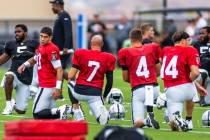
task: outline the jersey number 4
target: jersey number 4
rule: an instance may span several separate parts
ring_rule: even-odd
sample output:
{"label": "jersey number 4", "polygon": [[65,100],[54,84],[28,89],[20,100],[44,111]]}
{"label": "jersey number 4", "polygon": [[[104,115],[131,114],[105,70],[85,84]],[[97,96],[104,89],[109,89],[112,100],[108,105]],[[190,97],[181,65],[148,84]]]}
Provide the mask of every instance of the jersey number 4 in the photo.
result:
{"label": "jersey number 4", "polygon": [[[177,64],[178,56],[173,56],[171,60],[170,61],[167,66],[166,65],[166,61],[167,57],[165,56],[164,55],[163,62],[161,69],[161,76],[160,74],[161,78],[164,78],[164,74],[168,76],[172,76],[173,79],[177,78],[178,72],[177,68]],[[164,68],[166,67],[166,69]]]}
{"label": "jersey number 4", "polygon": [[146,57],[144,56],[143,55],[140,59],[136,72],[136,74],[139,78],[139,76],[144,76],[146,78],[150,77],[149,76],[149,71],[147,65]]}
{"label": "jersey number 4", "polygon": [[92,80],[94,77],[97,71],[100,67],[100,63],[96,61],[89,61],[88,63],[88,67],[94,67],[94,68],[92,72],[88,78],[87,80],[88,82],[92,81]]}

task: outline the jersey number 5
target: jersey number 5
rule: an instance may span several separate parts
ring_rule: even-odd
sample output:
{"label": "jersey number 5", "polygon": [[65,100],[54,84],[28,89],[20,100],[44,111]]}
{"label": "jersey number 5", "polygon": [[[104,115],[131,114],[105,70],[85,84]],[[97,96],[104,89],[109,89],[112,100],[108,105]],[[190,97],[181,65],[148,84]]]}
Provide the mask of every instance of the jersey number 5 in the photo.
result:
{"label": "jersey number 5", "polygon": [[[161,76],[160,74],[161,78],[164,78],[164,72],[165,74],[165,75],[170,76],[172,76],[173,79],[177,78],[178,72],[177,68],[177,64],[178,56],[173,56],[171,60],[170,61],[167,66],[166,66],[165,62],[166,64],[166,61],[167,57],[165,56],[164,55],[163,62],[161,69]],[[166,67],[166,69],[164,68]]]}
{"label": "jersey number 5", "polygon": [[94,68],[92,72],[88,78],[87,80],[88,82],[92,81],[92,80],[94,77],[97,71],[100,67],[100,63],[95,61],[89,61],[88,63],[88,67],[93,67],[94,65]]}
{"label": "jersey number 5", "polygon": [[143,55],[140,59],[137,70],[136,71],[136,75],[139,76],[144,76],[146,78],[150,77],[149,76],[149,71],[147,65],[146,57],[144,56]]}
{"label": "jersey number 5", "polygon": [[27,46],[20,46],[18,47],[17,48],[17,53],[21,53],[24,52],[27,48]]}

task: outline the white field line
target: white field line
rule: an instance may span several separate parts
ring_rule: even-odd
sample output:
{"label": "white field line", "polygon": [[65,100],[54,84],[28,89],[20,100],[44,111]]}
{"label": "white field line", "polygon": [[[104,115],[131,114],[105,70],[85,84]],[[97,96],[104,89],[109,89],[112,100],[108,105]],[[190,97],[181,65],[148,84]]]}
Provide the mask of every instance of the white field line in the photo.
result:
{"label": "white field line", "polygon": [[8,117],[19,118],[30,119],[31,118],[32,120],[32,117],[27,116],[15,115],[1,115],[4,116]]}
{"label": "white field line", "polygon": [[[205,107],[195,106],[194,108],[196,109],[209,110],[209,108]],[[128,102],[125,102],[124,105],[126,106],[130,106],[132,104]],[[155,107],[155,106],[154,105],[154,107]]]}

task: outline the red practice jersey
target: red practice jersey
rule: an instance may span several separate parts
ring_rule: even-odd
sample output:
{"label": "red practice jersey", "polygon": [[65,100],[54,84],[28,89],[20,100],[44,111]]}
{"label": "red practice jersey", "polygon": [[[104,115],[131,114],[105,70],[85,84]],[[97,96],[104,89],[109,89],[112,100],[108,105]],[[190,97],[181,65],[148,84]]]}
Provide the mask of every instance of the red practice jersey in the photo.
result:
{"label": "red practice jersey", "polygon": [[190,66],[194,65],[199,66],[200,64],[199,55],[196,49],[192,47],[187,47],[176,46],[172,47],[165,47],[163,50],[163,61],[161,69],[161,78],[163,79],[165,88],[169,87],[192,82],[190,79]]}
{"label": "red practice jersey", "polygon": [[50,43],[44,46],[40,45],[36,51],[36,57],[38,73],[39,86],[42,87],[47,88],[51,88],[56,86],[56,84],[57,76],[56,78],[57,73],[53,66],[51,62],[56,60],[60,60],[60,56],[58,47],[53,44],[54,43]]}
{"label": "red practice jersey", "polygon": [[112,54],[95,50],[78,49],[80,50],[76,50],[72,59],[73,67],[75,67],[80,70],[76,83],[78,85],[84,85],[98,88],[102,89],[104,81],[104,76],[107,72],[111,72],[113,71],[115,67],[116,59]]}
{"label": "red practice jersey", "polygon": [[159,58],[161,58],[161,50],[159,46],[159,45],[153,43],[153,44],[144,45],[139,47],[135,47],[125,48],[121,49],[118,53],[118,57],[120,65],[125,68],[128,69],[129,73],[130,80],[131,86],[132,88],[137,86],[140,85],[150,84],[157,83],[156,69],[156,65],[159,61]]}

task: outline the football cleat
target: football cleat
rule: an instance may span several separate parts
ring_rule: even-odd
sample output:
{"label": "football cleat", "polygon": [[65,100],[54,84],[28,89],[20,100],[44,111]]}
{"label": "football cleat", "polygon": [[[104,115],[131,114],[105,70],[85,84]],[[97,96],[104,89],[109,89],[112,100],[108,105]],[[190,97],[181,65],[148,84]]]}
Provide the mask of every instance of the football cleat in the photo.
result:
{"label": "football cleat", "polygon": [[148,127],[152,127],[156,129],[159,129],[160,127],[158,121],[157,122],[154,118],[154,113],[153,112],[149,112],[148,114],[147,121],[146,119],[147,125]]}
{"label": "football cleat", "polygon": [[109,113],[105,107],[106,106],[102,106],[101,108],[101,112],[99,117],[99,121],[100,125],[104,125],[108,123],[109,115]]}
{"label": "football cleat", "polygon": [[67,120],[68,118],[67,113],[68,111],[71,107],[68,105],[66,104],[61,106],[57,109],[60,111],[60,119],[63,120]]}
{"label": "football cleat", "polygon": [[185,121],[188,127],[188,130],[192,130],[193,128],[193,124],[192,120],[187,120]]}
{"label": "football cleat", "polygon": [[10,104],[6,104],[6,106],[2,113],[2,115],[8,115],[12,114],[13,110],[15,106],[15,100],[13,99],[11,99]]}
{"label": "football cleat", "polygon": [[178,111],[173,114],[174,116],[174,122],[179,128],[180,129],[184,132],[188,131],[188,126],[186,122],[185,122],[181,116],[179,111]]}

